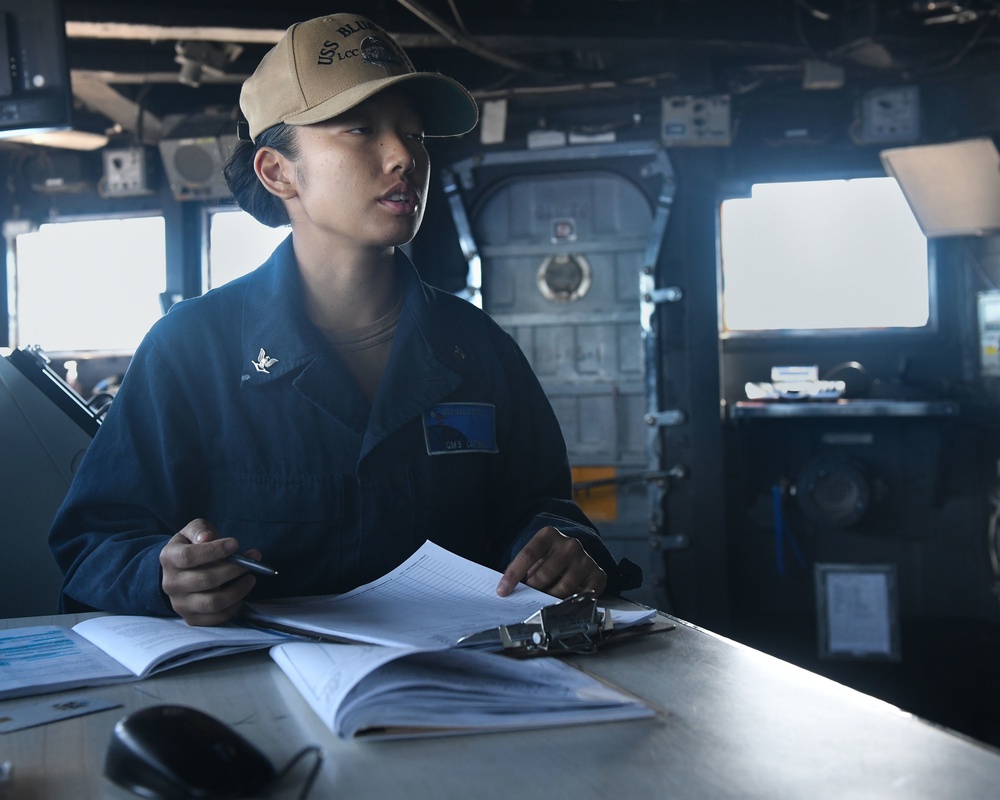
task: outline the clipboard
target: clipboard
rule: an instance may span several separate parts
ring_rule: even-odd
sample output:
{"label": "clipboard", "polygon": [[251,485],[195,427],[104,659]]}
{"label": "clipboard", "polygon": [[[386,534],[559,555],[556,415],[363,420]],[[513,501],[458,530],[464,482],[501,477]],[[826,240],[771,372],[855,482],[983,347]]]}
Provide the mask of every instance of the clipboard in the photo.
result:
{"label": "clipboard", "polygon": [[505,655],[528,657],[595,653],[606,644],[634,636],[674,629],[674,624],[664,621],[655,621],[618,630],[614,628],[610,608],[598,608],[596,595],[592,592],[576,593],[556,604],[544,606],[520,623],[504,625],[467,635],[458,640],[456,647],[500,648]]}

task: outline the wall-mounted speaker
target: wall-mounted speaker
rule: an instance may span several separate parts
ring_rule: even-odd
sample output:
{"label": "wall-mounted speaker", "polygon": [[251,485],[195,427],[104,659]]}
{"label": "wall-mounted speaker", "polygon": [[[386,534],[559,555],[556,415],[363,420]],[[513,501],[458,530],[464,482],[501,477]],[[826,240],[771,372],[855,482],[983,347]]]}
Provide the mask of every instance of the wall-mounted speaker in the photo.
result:
{"label": "wall-mounted speaker", "polygon": [[231,196],[221,169],[238,141],[236,134],[201,137],[194,137],[160,140],[159,148],[164,168],[174,197],[179,200],[193,200],[216,199]]}

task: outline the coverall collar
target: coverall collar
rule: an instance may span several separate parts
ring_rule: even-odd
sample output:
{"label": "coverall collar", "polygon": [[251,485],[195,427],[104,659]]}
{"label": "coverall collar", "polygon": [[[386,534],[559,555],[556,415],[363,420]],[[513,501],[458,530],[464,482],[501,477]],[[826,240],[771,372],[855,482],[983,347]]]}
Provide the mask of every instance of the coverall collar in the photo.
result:
{"label": "coverall collar", "polygon": [[301,279],[299,275],[292,245],[292,239],[289,235],[276,249],[264,264],[249,275],[244,300],[242,324],[242,347],[243,351],[241,380],[244,388],[261,386],[299,370],[323,353],[323,339],[317,329],[309,322],[306,312]]}
{"label": "coverall collar", "polygon": [[[244,302],[242,330],[243,370],[240,379],[244,388],[253,389],[298,373],[294,378],[296,389],[356,433],[364,436],[362,456],[398,428],[455,390],[462,383],[462,375],[474,367],[460,342],[443,339],[445,329],[435,323],[432,291],[422,282],[410,260],[397,248],[396,261],[404,302],[389,359],[371,409],[344,365],[308,318],[302,294],[302,286],[290,236],[274,252],[270,259],[250,275]],[[330,392],[331,374],[344,391]]]}

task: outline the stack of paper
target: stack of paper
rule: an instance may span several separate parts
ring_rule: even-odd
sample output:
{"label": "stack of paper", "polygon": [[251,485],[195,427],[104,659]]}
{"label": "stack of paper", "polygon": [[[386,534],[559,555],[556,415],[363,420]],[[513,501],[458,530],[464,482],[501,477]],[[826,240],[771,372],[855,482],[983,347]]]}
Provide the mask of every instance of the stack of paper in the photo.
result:
{"label": "stack of paper", "polygon": [[[247,617],[260,624],[355,644],[338,644],[293,642],[272,648],[271,656],[326,725],[341,737],[379,738],[525,728],[651,717],[655,712],[636,699],[589,676],[565,662],[553,658],[515,659],[492,653],[455,648],[460,638],[468,634],[518,622],[559,600],[522,584],[507,598],[495,594],[501,574],[427,542],[409,560],[383,578],[343,595],[253,604]],[[651,609],[632,612],[612,612],[617,629],[650,621],[657,613]]]}
{"label": "stack of paper", "polygon": [[[338,640],[414,648],[445,648],[455,646],[462,636],[523,621],[542,607],[560,602],[556,598],[520,583],[508,597],[497,596],[496,588],[501,576],[499,572],[467,560],[428,541],[404,563],[383,577],[342,595],[250,604],[245,615],[248,619],[264,626]],[[656,615],[655,610],[642,609],[635,611],[612,611],[615,630],[651,621]]]}

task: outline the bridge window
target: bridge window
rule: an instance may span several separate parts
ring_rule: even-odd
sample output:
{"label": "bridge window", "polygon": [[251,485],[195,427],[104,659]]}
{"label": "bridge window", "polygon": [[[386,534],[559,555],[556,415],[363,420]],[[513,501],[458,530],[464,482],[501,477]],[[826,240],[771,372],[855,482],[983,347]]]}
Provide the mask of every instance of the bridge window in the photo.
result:
{"label": "bridge window", "polygon": [[89,219],[43,224],[37,230],[16,236],[16,254],[10,299],[12,345],[19,346],[37,345],[49,353],[61,352],[96,351],[132,354],[149,328],[161,316],[160,295],[165,289],[165,225],[161,215],[120,219]]}
{"label": "bridge window", "polygon": [[720,232],[722,282],[721,328],[723,332],[822,332],[927,328],[931,319],[931,287],[927,243],[894,178],[866,178],[862,179],[756,184],[749,198],[726,199],[721,205]]}
{"label": "bridge window", "polygon": [[209,214],[208,234],[209,246],[205,280],[205,290],[222,285],[253,270],[267,259],[277,245],[289,235],[290,227],[271,228],[260,223],[249,214],[241,210],[216,210]]}

